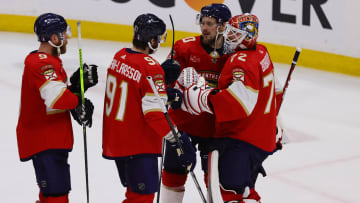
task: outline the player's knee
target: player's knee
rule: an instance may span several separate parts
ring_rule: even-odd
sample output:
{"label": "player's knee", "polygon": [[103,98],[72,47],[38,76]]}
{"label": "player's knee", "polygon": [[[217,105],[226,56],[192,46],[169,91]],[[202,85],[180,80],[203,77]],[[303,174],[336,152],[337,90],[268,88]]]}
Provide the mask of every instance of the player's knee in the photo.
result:
{"label": "player's knee", "polygon": [[40,190],[44,197],[58,197],[66,195],[70,192],[71,189],[70,182],[65,180],[61,181],[62,180],[57,181],[53,181],[47,182],[44,179],[40,184]]}
{"label": "player's knee", "polygon": [[153,203],[154,195],[154,193],[146,194],[148,193],[139,193],[135,191],[134,191],[128,187],[127,188],[126,195],[125,193],[126,199],[122,202],[125,203],[136,203],[140,202],[145,203]]}
{"label": "player's knee", "polygon": [[187,174],[179,174],[173,173],[164,169],[162,172],[162,181],[163,185],[167,186],[168,187],[173,187],[171,188],[179,187],[185,185],[186,180],[187,178]]}

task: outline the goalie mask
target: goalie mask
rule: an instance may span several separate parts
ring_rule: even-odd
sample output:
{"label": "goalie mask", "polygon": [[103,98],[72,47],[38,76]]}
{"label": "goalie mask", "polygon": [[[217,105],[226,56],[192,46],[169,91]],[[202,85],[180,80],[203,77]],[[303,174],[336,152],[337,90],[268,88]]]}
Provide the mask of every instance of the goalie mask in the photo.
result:
{"label": "goalie mask", "polygon": [[225,30],[223,34],[224,38],[224,51],[228,54],[234,53],[236,51],[242,49],[250,49],[254,47],[256,43],[258,36],[258,31],[259,21],[256,16],[252,14],[246,13],[247,14],[238,15],[231,18],[227,24]]}

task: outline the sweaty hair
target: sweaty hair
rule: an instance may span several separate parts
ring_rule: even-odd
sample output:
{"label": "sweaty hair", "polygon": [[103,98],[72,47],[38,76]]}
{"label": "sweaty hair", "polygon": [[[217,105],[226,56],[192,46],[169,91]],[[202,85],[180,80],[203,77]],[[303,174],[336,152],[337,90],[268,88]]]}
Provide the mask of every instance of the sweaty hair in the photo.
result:
{"label": "sweaty hair", "polygon": [[145,50],[148,45],[147,46],[147,42],[141,41],[134,38],[132,42],[133,46],[139,49],[144,50]]}

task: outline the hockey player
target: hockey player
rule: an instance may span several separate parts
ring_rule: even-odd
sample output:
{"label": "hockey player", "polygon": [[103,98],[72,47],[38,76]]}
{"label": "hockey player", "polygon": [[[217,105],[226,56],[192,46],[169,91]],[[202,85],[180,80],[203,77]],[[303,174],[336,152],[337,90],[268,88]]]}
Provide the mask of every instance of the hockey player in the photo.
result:
{"label": "hockey player", "polygon": [[[47,13],[39,16],[36,20],[34,26],[34,30],[40,43],[39,49],[32,52],[25,59],[25,66],[22,79],[20,113],[16,130],[17,134],[18,148],[21,161],[32,160],[38,185],[40,189],[39,198],[39,203],[69,203],[68,194],[71,188],[70,181],[70,173],[68,161],[68,153],[72,150],[73,144],[73,136],[71,120],[69,110],[70,110],[75,120],[90,127],[92,122],[93,106],[89,99],[85,99],[85,103],[83,106],[77,95],[80,93],[79,70],[71,77],[72,85],[67,89],[67,75],[63,67],[59,55],[65,53],[68,40],[67,30],[69,28],[65,20],[62,16],[51,13]],[[98,79],[96,65],[88,66],[84,64],[84,83],[85,89],[95,85]]]}
{"label": "hockey player", "polygon": [[[209,85],[216,87],[221,70],[228,56],[223,53],[223,40],[222,33],[226,23],[231,17],[231,13],[228,7],[223,4],[210,4],[202,8],[200,13],[197,17],[197,21],[200,25],[202,35],[193,37],[187,37],[177,41],[174,46],[174,54],[173,58],[180,63],[182,68],[189,67],[194,67],[198,73],[205,78]],[[205,183],[206,182],[208,146],[208,137],[211,137],[215,131],[214,125],[215,117],[207,112],[197,116],[192,115],[180,109],[173,111],[169,114],[176,124],[179,130],[184,132],[183,135],[190,135],[194,147],[197,145],[200,152],[202,169],[204,172]],[[175,158],[177,154],[171,147],[166,147],[165,159],[163,172],[161,198],[163,202],[182,202],[185,190],[184,186],[187,178],[188,170]],[[164,66],[165,73],[172,72],[170,68]],[[170,144],[167,142],[167,146]]]}
{"label": "hockey player", "polygon": [[[116,53],[110,66],[108,69],[104,103],[103,126],[103,157],[115,161],[122,185],[127,188],[124,203],[152,203],[154,198],[154,193],[158,191],[159,173],[158,175],[157,157],[161,156],[162,140],[164,136],[172,144],[170,147],[177,148],[174,135],[171,133],[170,128],[147,78],[150,75],[162,100],[167,103],[166,85],[164,79],[164,71],[158,62],[149,55],[155,52],[166,37],[166,27],[163,21],[153,14],[148,13],[140,15],[136,18],[133,27],[134,29],[133,44],[132,48],[123,48]],[[191,146],[189,139],[179,138]]]}
{"label": "hockey player", "polygon": [[261,163],[276,149],[276,126],[277,98],[281,97],[281,89],[274,76],[274,68],[268,52],[265,46],[257,43],[259,19],[254,15],[250,14],[243,14],[232,17],[229,21],[224,32],[224,44],[225,52],[231,54],[228,59],[221,73],[217,89],[206,89],[195,85],[184,91],[184,99],[190,113],[208,112],[216,116],[216,131],[212,148],[219,150],[219,175],[222,197],[225,202],[260,202],[260,197],[255,190],[255,182],[259,173],[266,175]]}

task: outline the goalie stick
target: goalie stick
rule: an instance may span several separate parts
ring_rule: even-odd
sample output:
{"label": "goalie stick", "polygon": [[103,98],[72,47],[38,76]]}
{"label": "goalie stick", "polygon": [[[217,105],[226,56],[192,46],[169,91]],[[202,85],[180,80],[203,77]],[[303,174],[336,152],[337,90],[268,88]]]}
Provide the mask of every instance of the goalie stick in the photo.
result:
{"label": "goalie stick", "polygon": [[[80,75],[81,93],[81,103],[83,104],[85,103],[84,92],[84,88],[83,71],[83,67],[82,50],[80,42],[81,42],[81,22],[77,20],[78,41],[79,51],[80,70]],[[86,188],[87,202],[88,203],[89,203],[89,190],[88,171],[88,167],[87,148],[87,144],[86,129],[86,125],[84,124],[82,124],[83,130],[84,146],[84,150],[85,168]]]}
{"label": "goalie stick", "polygon": [[[173,134],[182,154],[184,153],[182,144],[181,143],[177,135],[179,133],[175,130],[174,126],[171,121],[164,103],[162,101],[155,86],[151,76],[147,76],[147,79],[155,95],[163,113],[164,114],[169,125]],[[206,201],[205,197],[203,193],[196,177],[193,171],[190,171],[191,176],[195,184],[198,191],[203,202],[204,203],[206,203]]]}
{"label": "goalie stick", "polygon": [[285,83],[285,84],[283,88],[283,93],[281,101],[279,105],[278,111],[277,114],[279,114],[279,111],[284,99],[285,93],[288,87],[290,79],[291,79],[291,76],[294,70],[298,60],[299,56],[301,52],[301,48],[296,48],[296,52],[295,52],[291,66],[286,80]]}

